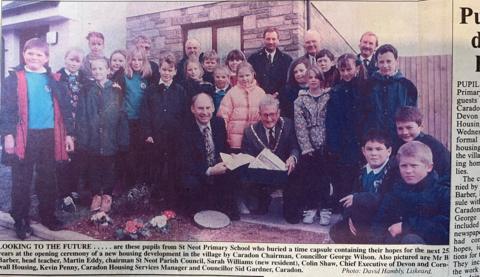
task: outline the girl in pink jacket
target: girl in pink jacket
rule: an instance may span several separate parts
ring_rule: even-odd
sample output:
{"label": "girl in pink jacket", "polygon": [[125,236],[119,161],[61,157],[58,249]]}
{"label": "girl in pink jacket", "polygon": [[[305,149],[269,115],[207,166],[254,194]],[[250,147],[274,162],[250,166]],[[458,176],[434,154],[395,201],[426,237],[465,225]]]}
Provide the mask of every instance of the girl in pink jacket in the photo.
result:
{"label": "girl in pink jacket", "polygon": [[247,62],[243,62],[237,66],[237,76],[238,82],[223,98],[216,116],[222,117],[226,121],[227,139],[229,146],[234,153],[239,153],[240,151],[244,130],[247,127],[251,124],[256,123],[259,119],[259,102],[265,94],[264,90],[257,85],[255,78],[255,72],[251,64]]}

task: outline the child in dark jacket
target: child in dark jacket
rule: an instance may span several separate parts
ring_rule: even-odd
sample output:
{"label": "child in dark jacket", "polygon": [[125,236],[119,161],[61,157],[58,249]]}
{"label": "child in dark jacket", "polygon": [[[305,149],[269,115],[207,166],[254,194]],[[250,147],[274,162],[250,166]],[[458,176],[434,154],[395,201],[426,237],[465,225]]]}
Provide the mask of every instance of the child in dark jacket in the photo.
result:
{"label": "child in dark jacket", "polygon": [[217,67],[219,63],[219,56],[218,56],[216,51],[215,50],[212,50],[205,52],[203,56],[202,66],[204,71],[204,73],[203,78],[202,76],[203,81],[213,84],[214,84],[215,80],[214,79],[214,72]]}
{"label": "child in dark jacket", "polygon": [[340,78],[339,73],[335,65],[335,57],[331,51],[327,49],[321,49],[315,56],[316,62],[317,60],[317,65],[319,66],[323,73],[325,78],[325,86],[326,88],[330,88],[336,85]]}
{"label": "child in dark jacket", "polygon": [[[62,199],[62,208],[67,211],[72,211],[75,207],[75,201],[79,201],[78,187],[80,178],[86,178],[85,173],[86,173],[87,165],[85,157],[83,153],[77,149],[77,150],[69,154],[69,161],[65,163],[60,163],[57,167],[57,176],[59,192]],[[62,82],[67,89],[67,97],[72,107],[72,117],[74,121],[73,123],[75,127],[76,114],[80,92],[91,80],[87,78],[83,70],[81,70],[84,54],[81,49],[73,48],[67,51],[65,55],[65,67],[62,68],[56,73],[60,75],[60,82]]]}
{"label": "child in dark jacket", "polygon": [[410,141],[399,148],[397,155],[397,160],[402,180],[395,184],[390,192],[386,194],[375,217],[371,231],[371,242],[375,243],[448,245],[449,241],[450,188],[438,183],[437,175],[433,170],[433,163],[432,152],[428,146],[418,141]]}
{"label": "child in dark jacket", "polygon": [[379,70],[372,74],[368,90],[369,93],[367,105],[368,116],[364,132],[366,132],[370,129],[374,129],[385,130],[389,132],[392,141],[395,146],[398,142],[398,138],[396,132],[395,119],[395,114],[398,109],[403,106],[417,106],[417,89],[413,83],[404,77],[402,73],[398,70],[398,53],[395,47],[389,44],[386,44],[379,47],[376,52],[376,59]]}
{"label": "child in dark jacket", "polygon": [[212,83],[206,82],[202,79],[204,74],[204,71],[199,61],[194,60],[190,59],[185,62],[185,81],[181,84],[187,93],[188,101],[190,101],[193,96],[201,92],[204,92],[208,94],[213,97],[215,89]]}
{"label": "child in dark jacket", "polygon": [[68,157],[67,152],[73,151],[73,140],[71,136],[73,129],[71,106],[67,99],[64,87],[54,79],[49,69],[45,67],[49,58],[48,44],[40,39],[34,38],[27,41],[23,49],[23,56],[25,64],[16,68],[5,81],[2,87],[0,118],[0,134],[4,141],[2,149],[2,162],[12,165],[12,202],[11,215],[15,222],[14,227],[18,238],[23,240],[32,234],[29,212],[30,208],[32,180],[35,172],[35,186],[39,201],[39,210],[40,222],[51,230],[60,230],[62,223],[54,216],[56,191],[55,172],[56,161],[66,161]]}
{"label": "child in dark jacket", "polygon": [[[344,207],[343,220],[334,225],[330,231],[331,238],[337,243],[367,243],[369,238],[368,234],[372,223],[373,217],[378,210],[378,206],[384,194],[389,190],[391,185],[398,177],[397,171],[393,169],[395,162],[389,158],[392,151],[392,147],[388,137],[383,131],[372,130],[365,136],[362,148],[362,152],[367,163],[355,177],[356,179],[352,180],[353,186],[349,194],[338,201]],[[352,171],[343,171],[342,174],[344,174]]]}
{"label": "child in dark jacket", "polygon": [[400,138],[399,144],[395,145],[394,150],[394,154],[398,150],[400,146],[410,141],[419,141],[429,146],[432,151],[433,157],[433,168],[438,175],[440,182],[450,187],[450,172],[451,170],[450,153],[446,147],[442,143],[432,136],[422,132],[422,121],[423,115],[416,107],[406,106],[401,108],[397,111],[395,119],[398,137]]}
{"label": "child in dark jacket", "polygon": [[294,117],[294,102],[297,98],[301,90],[306,91],[308,88],[306,74],[307,70],[310,65],[308,59],[304,57],[301,57],[293,62],[289,68],[287,84],[283,90],[279,95],[281,115],[288,118],[293,119]]}
{"label": "child in dark jacket", "polygon": [[124,109],[122,96],[119,85],[111,82],[107,77],[109,70],[108,60],[104,58],[91,60],[92,75],[96,80],[85,91],[81,98],[77,115],[77,135],[78,147],[87,152],[90,169],[88,174],[93,196],[90,208],[91,212],[109,212],[111,208],[114,177],[114,172],[115,156],[120,148],[126,148],[128,145],[128,125],[127,116]]}
{"label": "child in dark jacket", "polygon": [[[160,84],[154,84],[148,88],[146,95],[141,108],[141,119],[142,133],[145,141],[153,146],[154,152],[153,158],[154,170],[158,179],[153,183],[158,187],[154,187],[152,193],[153,198],[160,199],[160,190],[167,195],[166,199],[169,205],[176,203],[177,197],[177,190],[176,185],[179,179],[178,156],[179,150],[179,138],[182,131],[183,122],[187,114],[187,108],[189,105],[187,102],[186,93],[182,86],[173,81],[176,71],[176,62],[174,54],[166,54],[159,60],[160,70]],[[163,173],[166,167],[166,174]]]}
{"label": "child in dark jacket", "polygon": [[355,176],[351,174],[345,174],[345,172],[357,172],[361,166],[363,160],[360,149],[361,149],[362,128],[364,119],[363,104],[365,96],[365,90],[366,78],[365,71],[362,65],[357,63],[357,59],[355,55],[351,54],[344,54],[338,58],[337,64],[340,72],[341,80],[332,88],[330,99],[327,106],[326,125],[326,135],[327,147],[332,165],[335,169],[332,173],[335,203],[351,191]]}

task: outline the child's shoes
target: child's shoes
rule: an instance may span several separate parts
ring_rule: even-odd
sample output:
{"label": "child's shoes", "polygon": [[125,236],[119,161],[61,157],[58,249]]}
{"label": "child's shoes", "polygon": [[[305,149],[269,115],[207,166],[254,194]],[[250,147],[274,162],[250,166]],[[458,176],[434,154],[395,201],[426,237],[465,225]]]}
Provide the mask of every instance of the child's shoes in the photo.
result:
{"label": "child's shoes", "polygon": [[21,220],[17,222],[15,222],[14,227],[16,234],[19,239],[24,240],[33,234],[33,231],[31,227],[28,222],[25,222],[25,220]]}
{"label": "child's shoes", "polygon": [[320,212],[320,217],[319,224],[325,226],[330,225],[332,212],[330,209],[322,209]]}
{"label": "child's shoes", "polygon": [[102,201],[102,197],[100,195],[97,195],[93,196],[90,208],[90,211],[93,212],[99,211],[101,209]]}
{"label": "child's shoes", "polygon": [[303,223],[307,224],[311,224],[313,223],[317,213],[317,209],[311,209],[303,212]]}

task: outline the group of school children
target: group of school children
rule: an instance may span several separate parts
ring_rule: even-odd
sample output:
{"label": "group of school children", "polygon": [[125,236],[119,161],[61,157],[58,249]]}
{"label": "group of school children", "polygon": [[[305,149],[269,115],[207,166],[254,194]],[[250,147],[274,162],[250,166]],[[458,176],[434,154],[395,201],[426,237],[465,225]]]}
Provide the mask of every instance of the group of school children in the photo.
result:
{"label": "group of school children", "polygon": [[[197,44],[186,45],[187,56],[178,62],[173,54],[167,52],[156,62],[149,60],[150,39],[139,35],[132,50],[115,50],[108,59],[103,52],[105,40],[101,33],[91,32],[87,37],[90,52],[86,55],[76,47],[65,52],[65,67],[53,74],[47,66],[49,55],[48,45],[42,40],[34,38],[26,42],[23,51],[24,64],[17,67],[6,80],[2,91],[0,128],[3,141],[2,160],[12,166],[12,215],[18,237],[23,240],[32,233],[29,216],[31,184],[35,170],[40,222],[51,230],[61,230],[62,224],[55,215],[55,201],[57,197],[67,204],[78,200],[79,179],[84,179],[91,191],[91,212],[111,212],[113,189],[128,189],[141,184],[154,184],[151,188],[153,201],[163,199],[168,207],[181,207],[179,145],[183,123],[193,118],[190,111],[191,98],[202,91],[213,98],[216,115],[225,119],[228,145],[232,153],[240,153],[244,129],[259,120],[259,103],[265,92],[255,81],[255,71],[240,50],[230,50],[222,66],[216,52],[212,50],[200,54]],[[302,180],[306,185],[303,223],[311,223],[317,217],[319,208],[343,211],[343,220],[333,227],[331,234],[335,242],[379,242],[448,244],[449,188],[450,164],[448,150],[434,138],[421,132],[422,116],[417,107],[417,89],[398,70],[398,52],[392,45],[385,44],[376,50],[377,71],[368,72],[357,56],[347,53],[335,59],[332,53],[325,49],[318,52],[316,65],[303,56],[290,64],[286,86],[275,94],[280,101],[281,115],[293,119],[302,156],[300,160]]]}

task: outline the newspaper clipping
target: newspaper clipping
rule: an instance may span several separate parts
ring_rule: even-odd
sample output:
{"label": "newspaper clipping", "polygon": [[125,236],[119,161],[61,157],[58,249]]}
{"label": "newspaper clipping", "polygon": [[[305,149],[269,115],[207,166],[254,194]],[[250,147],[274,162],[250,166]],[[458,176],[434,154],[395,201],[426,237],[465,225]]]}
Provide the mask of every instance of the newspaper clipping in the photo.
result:
{"label": "newspaper clipping", "polygon": [[[111,211],[91,213],[94,200],[90,191],[84,202],[70,195],[73,202],[65,202],[61,191],[57,195],[56,215],[65,223],[62,231],[55,231],[52,221],[42,225],[42,188],[32,188],[31,214],[40,213],[27,221],[12,209],[18,196],[12,190],[11,164],[0,167],[0,276],[320,276],[401,276],[480,276],[480,46],[480,2],[474,0],[377,1],[291,1],[131,1],[127,2],[39,1],[2,1],[2,85],[1,128],[6,127],[6,109],[9,71],[24,61],[29,66],[24,46],[29,39],[39,36],[49,44],[48,64],[55,72],[68,64],[68,49],[84,49],[86,59],[95,51],[90,36],[93,31],[100,33],[103,47],[113,72],[114,49],[129,49],[138,42],[137,36],[144,35],[152,62],[157,62],[164,51],[173,52],[178,59],[187,54],[186,38],[195,38],[201,45],[205,74],[209,73],[207,51],[215,48],[217,62],[229,66],[228,57],[232,49],[241,49],[247,58],[259,53],[269,53],[268,27],[274,27],[277,38],[273,45],[296,60],[302,56],[309,57],[308,37],[316,30],[321,48],[329,49],[337,59],[345,53],[359,54],[355,65],[361,66],[362,34],[372,34],[376,40],[371,52],[384,44],[393,44],[398,52],[398,57],[387,51],[377,56],[377,68],[381,74],[379,56],[392,54],[391,60],[419,92],[415,104],[424,116],[416,126],[422,135],[434,138],[441,148],[450,153],[445,184],[438,182],[435,188],[403,190],[392,188],[375,209],[347,213],[342,210],[352,198],[335,199],[335,185],[330,185],[330,195],[341,207],[320,207],[308,220],[308,210],[293,225],[287,217],[290,199],[297,196],[282,185],[268,192],[267,212],[256,214],[262,203],[253,201],[254,208],[250,209],[248,198],[243,202],[219,189],[220,196],[233,201],[240,212],[239,221],[227,212],[203,210],[191,218],[163,203],[152,203],[149,199],[162,198],[153,191],[139,187],[114,189],[110,199]],[[227,151],[221,155],[226,172],[246,172],[253,169],[280,172],[283,180],[289,180],[301,170],[293,167],[306,156],[301,145],[297,152],[283,158],[277,151],[282,135],[287,135],[291,121],[282,121],[276,146],[264,145],[266,150],[254,153]],[[408,185],[429,186],[425,181],[434,171],[440,174],[438,152],[429,145],[434,156],[421,179],[414,179],[422,173],[415,161],[401,163],[412,157],[399,158],[401,181]],[[375,236],[373,222],[386,214],[386,209],[402,210],[405,205],[420,216],[401,215],[384,228],[390,239]],[[332,229],[345,221],[346,232],[355,240],[335,240]],[[369,228],[356,227],[350,218],[371,216]],[[217,166],[205,166],[208,185],[214,183]],[[8,152],[8,132],[2,129],[2,162]],[[260,124],[266,125],[276,115],[259,111]],[[204,115],[196,110],[198,96],[190,108],[199,125]],[[271,140],[266,127],[256,134],[252,126],[256,140],[264,136],[267,145]],[[39,185],[42,165],[37,164],[35,184]],[[129,53],[122,62],[136,70]],[[225,183],[235,184],[244,177],[238,174]],[[210,138],[216,144],[215,127],[212,119]],[[103,158],[87,162],[105,168]],[[359,174],[346,170],[338,175],[352,175],[357,182]],[[168,164],[162,165],[160,176],[171,170]],[[95,68],[92,79],[102,78]],[[192,153],[186,159],[195,162],[196,154]],[[99,197],[102,211],[106,197]],[[396,240],[404,232],[414,234]],[[205,193],[199,193],[198,199],[210,197]],[[93,59],[92,68],[102,64]],[[178,67],[186,77],[191,73]],[[440,195],[448,195],[449,204],[444,200]],[[59,183],[63,178],[57,173],[55,178]],[[165,155],[164,160],[174,160],[172,156]],[[399,199],[410,199],[409,203],[401,203]],[[317,163],[313,154],[308,161]],[[404,173],[410,165],[412,174]],[[368,197],[367,204],[377,200]],[[447,216],[439,216],[446,208]],[[421,199],[411,197],[421,193]],[[214,87],[218,86],[215,72]],[[160,75],[161,86],[165,77]]]}

